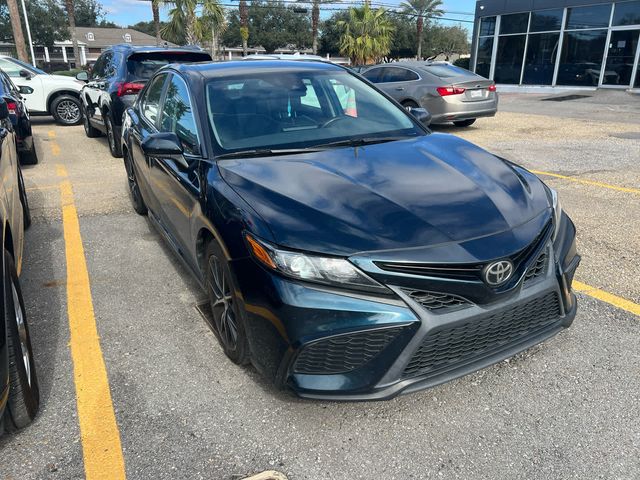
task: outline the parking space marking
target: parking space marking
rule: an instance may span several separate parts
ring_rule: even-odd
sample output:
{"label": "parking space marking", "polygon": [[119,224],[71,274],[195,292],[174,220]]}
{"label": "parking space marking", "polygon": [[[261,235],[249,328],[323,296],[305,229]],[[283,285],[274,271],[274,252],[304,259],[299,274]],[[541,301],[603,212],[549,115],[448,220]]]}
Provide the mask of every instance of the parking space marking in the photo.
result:
{"label": "parking space marking", "polygon": [[640,189],[619,186],[597,181],[578,178],[545,171],[530,170],[532,174],[538,175],[549,176],[582,184],[587,185],[600,187],[618,191],[640,195]]}
{"label": "parking space marking", "polygon": [[87,480],[122,480],[126,478],[120,436],[115,417],[106,368],[100,344],[93,306],[89,278],[72,187],[65,166],[56,165],[56,174],[61,177],[60,187],[67,270],[67,303],[70,334],[70,347],[73,364],[78,416],[82,443],[85,474]]}
{"label": "parking space marking", "polygon": [[640,305],[626,299],[589,285],[583,283],[576,280],[574,280],[572,284],[574,290],[610,304],[616,307],[636,315],[640,316]]}

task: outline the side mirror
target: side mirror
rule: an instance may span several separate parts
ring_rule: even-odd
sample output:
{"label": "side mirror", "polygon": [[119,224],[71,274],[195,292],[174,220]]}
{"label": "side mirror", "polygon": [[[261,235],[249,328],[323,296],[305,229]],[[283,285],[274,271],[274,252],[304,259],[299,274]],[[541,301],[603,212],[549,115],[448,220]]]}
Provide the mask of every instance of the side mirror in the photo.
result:
{"label": "side mirror", "polygon": [[30,72],[29,71],[25,69],[21,69],[19,72],[19,76],[26,79],[26,80],[30,80],[32,76]]}
{"label": "side mirror", "polygon": [[183,167],[188,169],[189,165],[184,158],[183,153],[183,149],[179,139],[175,133],[171,132],[162,132],[150,135],[142,141],[141,146],[143,152],[146,156],[170,158]]}
{"label": "side mirror", "polygon": [[425,108],[419,108],[409,107],[408,110],[411,115],[417,120],[422,123],[428,126],[430,124],[432,116]]}
{"label": "side mirror", "polygon": [[32,94],[34,91],[34,89],[28,86],[19,86],[18,88],[20,93],[23,94]]}
{"label": "side mirror", "polygon": [[84,71],[81,71],[76,74],[75,78],[80,81],[86,82],[90,79],[89,78],[88,72]]}
{"label": "side mirror", "polygon": [[9,118],[9,111],[8,106],[5,100],[1,98],[0,99],[0,120],[5,120]]}

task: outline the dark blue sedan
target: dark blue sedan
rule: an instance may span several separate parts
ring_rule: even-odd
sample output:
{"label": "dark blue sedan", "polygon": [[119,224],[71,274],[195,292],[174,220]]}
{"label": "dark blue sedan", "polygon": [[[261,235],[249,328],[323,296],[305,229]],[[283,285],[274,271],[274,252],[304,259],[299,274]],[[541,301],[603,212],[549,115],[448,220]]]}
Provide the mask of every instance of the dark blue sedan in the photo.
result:
{"label": "dark blue sedan", "polygon": [[250,362],[278,386],[288,386],[304,398],[382,399],[436,385],[489,365],[547,339],[572,323],[577,305],[570,286],[580,258],[576,251],[574,225],[561,208],[555,193],[530,172],[454,136],[431,133],[409,113],[370,84],[341,67],[321,62],[262,61],[168,66],[158,71],[125,114],[122,145],[133,205],[138,214],[147,214],[210,295],[211,325],[226,355],[237,364]]}

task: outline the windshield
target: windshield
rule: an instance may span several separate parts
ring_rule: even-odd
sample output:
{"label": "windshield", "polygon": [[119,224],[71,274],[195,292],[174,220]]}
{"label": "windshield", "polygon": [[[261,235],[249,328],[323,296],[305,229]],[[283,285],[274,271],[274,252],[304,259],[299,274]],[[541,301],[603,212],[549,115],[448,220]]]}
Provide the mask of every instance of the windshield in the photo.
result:
{"label": "windshield", "polygon": [[40,69],[29,64],[13,58],[4,58],[0,60],[0,68],[7,73],[10,77],[19,77],[20,70],[26,70],[30,72],[43,75],[47,75],[47,73]]}
{"label": "windshield", "polygon": [[380,137],[396,137],[401,138],[426,134],[405,112],[369,86],[345,71],[320,71],[310,70],[295,72],[289,70],[273,71],[257,71],[248,76],[228,77],[212,80],[207,85],[206,90],[208,117],[218,147],[224,152],[259,149],[309,148],[348,139]]}

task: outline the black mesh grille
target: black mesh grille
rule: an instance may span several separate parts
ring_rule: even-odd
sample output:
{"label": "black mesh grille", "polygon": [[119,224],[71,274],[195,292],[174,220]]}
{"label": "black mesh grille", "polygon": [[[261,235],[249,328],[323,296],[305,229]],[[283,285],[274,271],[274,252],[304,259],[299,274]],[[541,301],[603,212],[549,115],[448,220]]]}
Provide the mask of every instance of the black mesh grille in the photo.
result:
{"label": "black mesh grille", "polygon": [[495,314],[452,328],[440,330],[426,337],[403,372],[403,378],[425,375],[433,375],[444,369],[450,369],[470,362],[482,356],[505,348],[545,329],[559,320],[560,308],[557,293],[551,293],[517,306],[510,310]]}
{"label": "black mesh grille", "polygon": [[461,308],[472,304],[464,298],[455,295],[435,292],[407,289],[403,288],[402,291],[427,310],[439,312],[449,311],[455,309]]}
{"label": "black mesh grille", "polygon": [[525,283],[532,281],[537,278],[543,275],[546,270],[548,255],[546,251],[543,251],[539,256],[533,264],[529,268],[525,275],[524,280]]}
{"label": "black mesh grille", "polygon": [[346,373],[362,366],[378,355],[391,341],[395,339],[403,327],[381,329],[358,332],[334,337],[316,342],[304,348],[296,360],[293,372],[307,374],[329,374]]}

